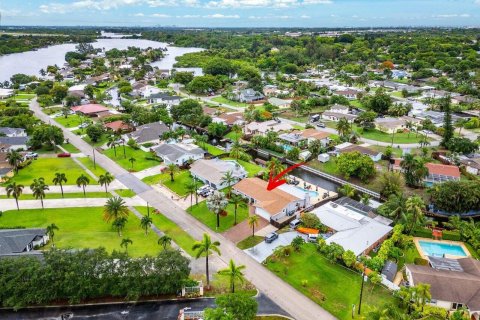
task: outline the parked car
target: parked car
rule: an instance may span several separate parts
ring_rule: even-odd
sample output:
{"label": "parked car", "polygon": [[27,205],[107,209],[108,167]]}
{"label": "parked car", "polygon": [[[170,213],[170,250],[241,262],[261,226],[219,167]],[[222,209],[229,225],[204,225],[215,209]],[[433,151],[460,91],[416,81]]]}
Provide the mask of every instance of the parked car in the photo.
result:
{"label": "parked car", "polygon": [[212,194],[214,190],[209,186],[207,185],[205,185],[203,186],[197,190],[197,193],[202,196],[205,197],[206,197]]}
{"label": "parked car", "polygon": [[299,219],[295,219],[291,221],[289,225],[291,227],[289,228],[295,229],[300,226],[301,222]]}
{"label": "parked car", "polygon": [[320,122],[316,124],[316,126],[321,128],[325,128],[326,126],[324,123]]}
{"label": "parked car", "polygon": [[318,242],[319,235],[317,234],[308,234],[307,240],[309,241],[307,242],[316,243]]}
{"label": "parked car", "polygon": [[57,154],[57,157],[62,158],[67,157],[71,157],[71,154],[66,152],[62,153]]}
{"label": "parked car", "polygon": [[279,237],[279,235],[275,232],[274,232],[267,234],[265,237],[265,242],[267,243],[271,243]]}
{"label": "parked car", "polygon": [[82,129],[88,127],[90,124],[86,122],[83,123],[78,126],[78,127]]}
{"label": "parked car", "polygon": [[28,159],[37,159],[38,157],[38,153],[32,152],[27,152],[29,153],[25,154],[25,158]]}

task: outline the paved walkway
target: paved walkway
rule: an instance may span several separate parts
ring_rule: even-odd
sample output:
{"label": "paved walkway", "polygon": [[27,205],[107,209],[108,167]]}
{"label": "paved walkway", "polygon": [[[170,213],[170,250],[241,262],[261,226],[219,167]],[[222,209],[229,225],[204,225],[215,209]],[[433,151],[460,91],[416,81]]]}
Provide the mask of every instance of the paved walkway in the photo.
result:
{"label": "paved walkway", "polygon": [[[252,235],[252,230],[248,223],[248,219],[246,219],[235,226],[231,228],[227,231],[223,233],[223,236],[235,243],[237,243]],[[258,221],[258,226],[255,227],[256,230],[260,230],[268,225],[270,225],[268,221],[262,218],[261,217]]]}
{"label": "paved walkway", "polygon": [[[105,168],[127,187],[136,193],[153,207],[159,210],[181,228],[186,231],[195,239],[201,239],[204,233],[210,234],[213,241],[221,242],[220,250],[222,255],[217,258],[226,264],[233,258],[238,265],[246,265],[245,277],[270,299],[277,302],[279,306],[298,320],[320,319],[325,320],[336,319],[332,315],[287,283],[268,270],[221,235],[214,232],[186,212],[167,196],[144,183],[139,179],[102,154],[97,154],[96,158],[99,165]],[[92,147],[80,138],[57,123],[52,123],[63,129],[65,137],[82,152],[87,155],[92,156]],[[35,99],[29,106],[38,118],[48,123],[49,118],[41,109]]]}
{"label": "paved walkway", "polygon": [[133,173],[133,175],[137,177],[139,179],[143,179],[143,178],[159,174],[161,173],[161,170],[165,168],[165,165],[158,165],[153,167],[137,172]]}
{"label": "paved walkway", "polygon": [[297,232],[293,231],[292,232],[288,232],[280,234],[278,238],[271,243],[267,243],[264,241],[251,248],[244,250],[246,253],[258,262],[261,263],[271,255],[275,250],[277,248],[281,246],[285,246],[289,245],[295,237],[299,235]]}

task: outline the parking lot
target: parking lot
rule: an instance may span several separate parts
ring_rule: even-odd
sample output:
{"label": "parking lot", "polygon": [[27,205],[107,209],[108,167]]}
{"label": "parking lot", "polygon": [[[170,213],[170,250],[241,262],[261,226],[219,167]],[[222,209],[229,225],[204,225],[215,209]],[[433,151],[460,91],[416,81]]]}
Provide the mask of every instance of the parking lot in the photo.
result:
{"label": "parking lot", "polygon": [[264,241],[257,245],[251,248],[244,250],[250,256],[260,263],[262,263],[266,258],[272,254],[277,247],[290,245],[290,244],[295,237],[302,234],[295,231],[291,231],[293,232],[288,232],[280,234],[278,238],[271,243],[267,243]]}

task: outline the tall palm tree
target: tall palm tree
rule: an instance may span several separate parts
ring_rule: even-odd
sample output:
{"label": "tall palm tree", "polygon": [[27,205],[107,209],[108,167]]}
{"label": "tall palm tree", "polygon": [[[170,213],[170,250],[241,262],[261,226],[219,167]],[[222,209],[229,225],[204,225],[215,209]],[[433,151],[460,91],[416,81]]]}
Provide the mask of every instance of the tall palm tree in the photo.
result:
{"label": "tall palm tree", "polygon": [[128,246],[134,243],[133,242],[132,240],[128,238],[123,238],[125,239],[122,239],[120,246],[123,248],[125,248],[125,252],[128,252]]}
{"label": "tall palm tree", "polygon": [[134,166],[133,168],[134,165],[134,162],[136,162],[136,159],[133,157],[132,156],[129,160],[129,161],[131,164],[131,168],[133,171]]}
{"label": "tall palm tree", "polygon": [[241,136],[242,131],[242,127],[240,125],[236,124],[234,124],[231,129],[231,131],[235,133],[235,139],[233,140],[238,141]]}
{"label": "tall palm tree", "polygon": [[219,249],[220,242],[216,241],[212,242],[210,236],[204,232],[202,241],[198,241],[193,245],[192,250],[196,251],[196,256],[195,254],[196,259],[200,258],[201,256],[205,256],[206,260],[206,272],[207,288],[210,289],[209,266],[209,256],[215,251],[218,255],[222,255]]}
{"label": "tall palm tree", "polygon": [[122,231],[124,228],[127,222],[127,218],[125,217],[119,217],[114,220],[112,224],[113,228],[116,229],[118,236],[121,237],[122,235]]}
{"label": "tall palm tree", "polygon": [[153,220],[152,219],[148,214],[147,216],[143,216],[140,223],[141,228],[145,230],[145,235],[149,234],[148,233],[148,230],[149,228],[152,224]]}
{"label": "tall palm tree", "polygon": [[118,141],[118,136],[113,134],[108,137],[107,146],[110,148],[112,148],[113,146],[115,158],[117,155],[116,151],[116,147],[118,144],[117,139]]}
{"label": "tall palm tree", "polygon": [[166,171],[170,176],[171,183],[172,182],[174,182],[174,177],[179,171],[179,169],[177,165],[173,163],[172,163],[167,166]]}
{"label": "tall palm tree", "polygon": [[424,214],[423,210],[425,209],[425,205],[422,199],[418,196],[412,196],[406,200],[407,219],[409,223],[408,226],[408,233],[411,234],[415,228],[424,218]]}
{"label": "tall palm tree", "polygon": [[282,164],[282,163],[278,158],[274,157],[272,157],[266,164],[267,167],[272,176],[276,176],[277,175],[281,172],[286,169],[286,166]]}
{"label": "tall palm tree", "polygon": [[204,149],[206,149],[206,144],[208,141],[208,136],[206,135],[196,135],[195,137],[196,143]]}
{"label": "tall palm tree", "polygon": [[230,149],[230,154],[229,152],[230,157],[231,157],[238,161],[240,159],[248,159],[252,158],[247,154],[238,141],[234,141]]}
{"label": "tall palm tree", "polygon": [[166,250],[167,246],[171,245],[173,239],[166,235],[163,235],[158,239],[157,243],[163,247],[163,250]]}
{"label": "tall palm tree", "polygon": [[185,199],[190,196],[190,207],[194,206],[193,205],[193,197],[195,194],[196,200],[196,204],[198,204],[197,189],[196,182],[194,181],[189,181],[185,186],[186,193],[185,195]]}
{"label": "tall palm tree", "polygon": [[240,281],[238,282],[242,283],[245,281],[244,276],[242,272],[246,267],[243,265],[237,266],[231,258],[228,268],[218,271],[218,274],[223,276],[227,276],[229,278],[231,293],[235,293],[235,281]]}
{"label": "tall palm tree", "polygon": [[239,207],[246,208],[247,206],[244,200],[241,196],[236,194],[232,194],[229,200],[229,203],[234,205],[234,225],[238,224],[237,223],[237,208]]}
{"label": "tall palm tree", "polygon": [[85,190],[86,186],[90,183],[90,180],[86,175],[82,174],[77,178],[76,182],[78,187],[82,187],[83,189],[84,197],[86,197],[86,193]]}
{"label": "tall palm tree", "polygon": [[23,192],[23,190],[24,186],[20,184],[17,185],[16,182],[11,182],[13,183],[8,184],[6,188],[7,196],[9,199],[11,195],[12,196],[14,197],[16,202],[17,210],[19,210],[19,205],[18,200],[21,195]]}
{"label": "tall palm tree", "polygon": [[346,184],[337,190],[341,191],[339,192],[342,194],[346,197],[353,198],[355,195],[355,190],[350,184]]}
{"label": "tall palm tree", "polygon": [[18,173],[18,167],[21,162],[22,162],[23,158],[19,152],[15,150],[11,150],[7,152],[6,159],[8,162],[8,164],[14,168],[15,173]]}
{"label": "tall palm tree", "polygon": [[255,227],[258,226],[259,222],[259,216],[258,216],[255,214],[248,217],[248,224],[252,230],[252,237],[256,236],[255,235]]}
{"label": "tall palm tree", "polygon": [[34,197],[41,200],[42,210],[44,207],[43,199],[45,198],[45,191],[49,190],[49,189],[48,185],[46,185],[43,177],[36,179],[35,178],[33,182],[30,186],[30,188]]}
{"label": "tall palm tree", "polygon": [[99,181],[98,181],[101,186],[105,186],[105,192],[108,193],[108,186],[114,179],[114,177],[108,172],[107,171],[104,175],[100,175],[99,177]]}
{"label": "tall palm tree", "polygon": [[415,293],[415,298],[417,305],[421,306],[421,311],[423,312],[425,304],[431,299],[430,286],[430,284],[419,283],[414,287],[416,288]]}
{"label": "tall palm tree", "polygon": [[346,118],[340,118],[336,126],[336,128],[338,132],[341,137],[346,137],[350,134],[352,130],[352,126],[351,125]]}
{"label": "tall palm tree", "polygon": [[129,211],[123,199],[119,197],[112,197],[107,200],[103,210],[104,214],[104,220],[108,222],[115,219],[123,217],[127,218],[129,214]]}
{"label": "tall palm tree", "polygon": [[232,171],[227,171],[221,179],[221,183],[226,185],[227,187],[227,196],[230,198],[232,186],[237,180],[237,178],[233,176],[233,175]]}
{"label": "tall palm tree", "polygon": [[48,226],[47,225],[46,232],[47,234],[52,241],[53,244],[54,240],[55,230],[59,230],[58,226],[57,226],[53,223]]}
{"label": "tall palm tree", "polygon": [[63,186],[64,185],[62,184],[67,182],[67,179],[65,173],[62,173],[56,172],[52,182],[56,185],[59,184],[61,189],[62,198],[64,198]]}

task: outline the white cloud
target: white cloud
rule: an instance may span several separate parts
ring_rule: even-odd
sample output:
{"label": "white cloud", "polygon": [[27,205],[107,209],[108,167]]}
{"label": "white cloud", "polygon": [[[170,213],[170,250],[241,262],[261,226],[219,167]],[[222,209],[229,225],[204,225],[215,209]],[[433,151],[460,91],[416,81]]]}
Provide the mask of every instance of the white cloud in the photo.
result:
{"label": "white cloud", "polygon": [[467,18],[471,17],[471,15],[466,13],[462,13],[464,14],[442,14],[434,15],[431,17],[436,18],[456,18],[458,17],[463,18]]}
{"label": "white cloud", "polygon": [[136,17],[141,17],[146,16],[142,13],[137,13],[133,15]]}
{"label": "white cloud", "polygon": [[206,7],[215,8],[249,8],[262,7],[285,8],[302,5],[323,4],[328,4],[332,3],[332,0],[212,0],[206,4]]}
{"label": "white cloud", "polygon": [[305,19],[309,19],[312,17],[308,15],[303,14],[305,15],[300,16],[300,18]]}
{"label": "white cloud", "polygon": [[124,6],[128,6],[141,4],[145,0],[78,0],[71,3],[53,3],[41,5],[39,8],[43,13],[65,13],[83,9],[96,10],[106,10],[115,9]]}
{"label": "white cloud", "polygon": [[189,19],[194,18],[200,18],[200,15],[192,15],[189,14],[185,15],[179,15],[175,17],[180,18],[185,18]]}
{"label": "white cloud", "polygon": [[152,14],[151,17],[158,18],[170,18],[170,15],[165,14],[155,13],[156,14]]}
{"label": "white cloud", "polygon": [[205,18],[218,19],[238,19],[241,17],[238,15],[227,15],[216,13],[218,14],[214,14],[202,16]]}

